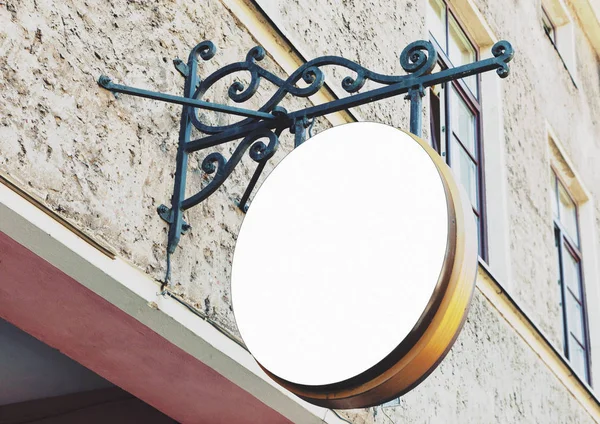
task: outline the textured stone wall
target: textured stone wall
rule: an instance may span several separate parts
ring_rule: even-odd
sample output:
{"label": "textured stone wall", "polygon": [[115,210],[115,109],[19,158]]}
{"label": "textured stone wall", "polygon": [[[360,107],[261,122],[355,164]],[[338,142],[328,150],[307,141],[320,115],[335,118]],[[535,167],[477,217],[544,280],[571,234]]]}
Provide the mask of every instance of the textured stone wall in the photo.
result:
{"label": "textured stone wall", "polygon": [[[242,59],[256,41],[219,0],[173,1],[99,1],[67,0],[51,4],[30,0],[0,2],[0,170],[12,176],[54,210],[112,248],[156,280],[165,278],[166,225],[156,215],[156,206],[170,203],[181,107],[127,96],[116,97],[95,84],[99,74],[108,74],[116,82],[172,93],[181,93],[183,80],[170,62],[176,56],[186,59],[189,49],[203,39],[212,39],[220,49],[212,61],[200,65],[200,75],[206,75],[222,66]],[[600,173],[593,165],[600,153],[600,87],[594,53],[579,31],[581,69],[578,89],[574,86],[538,23],[537,2],[514,2],[507,9],[502,2],[479,0],[475,1],[497,36],[511,40],[517,49],[511,77],[504,89],[511,243],[515,298],[556,344],[560,344],[548,187],[549,175],[545,121],[550,121],[596,199],[600,196]],[[418,388],[403,398],[399,406],[348,412],[354,422],[476,423],[497,422],[592,422],[583,409],[481,295],[477,294],[465,329],[445,362]],[[425,37],[425,0],[372,2],[321,0],[316,7],[297,1],[259,1],[261,5],[307,58],[337,53],[381,73],[402,73],[398,60],[399,52],[411,41]],[[235,206],[256,164],[247,157],[227,183],[206,202],[185,214],[194,229],[182,238],[173,260],[172,280],[178,293],[232,332],[236,332],[229,296],[229,273],[235,238],[244,215]],[[408,110],[405,100],[398,98],[358,108],[359,117],[407,128]],[[207,183],[207,178],[199,169],[204,153],[193,156],[188,177],[189,195]],[[208,99],[224,103],[231,78],[207,94]],[[339,83],[345,74],[335,69],[326,78],[340,95]],[[288,151],[292,140],[286,131],[274,164]],[[246,104],[253,108],[264,102],[272,91],[264,90]],[[202,118],[222,124],[233,121],[213,113],[205,113]],[[282,70],[268,57],[263,61],[268,69],[283,76]],[[307,105],[306,101],[293,100],[282,104],[292,110]],[[315,133],[329,126],[323,118],[315,125]],[[361,340],[347,340],[349,348]],[[221,149],[230,153],[235,143]]]}
{"label": "textured stone wall", "polygon": [[[181,107],[124,95],[118,98],[97,86],[96,81],[100,74],[110,75],[115,82],[175,94],[182,93],[183,80],[170,61],[177,56],[185,59],[195,43],[211,38],[220,50],[211,61],[200,65],[200,74],[204,76],[224,65],[241,60],[256,43],[220,2],[136,2],[124,1],[69,1],[51,5],[40,2],[9,2],[0,8],[0,84],[2,107],[0,131],[0,167],[56,211],[96,238],[113,247],[116,251],[155,278],[162,280],[165,272],[166,226],[158,217],[155,209],[162,203],[170,205]],[[178,290],[208,315],[215,316],[229,329],[235,331],[229,300],[228,275],[236,235],[243,216],[234,203],[242,194],[255,165],[247,156],[222,189],[204,204],[185,214],[194,229],[183,238],[173,260],[172,280]],[[200,153],[191,157],[188,178],[188,196],[198,191],[208,180],[199,167],[205,154]],[[232,78],[217,85],[205,98],[224,103]],[[273,88],[257,94],[247,107],[258,107],[273,93]],[[283,156],[293,140],[286,131],[274,163]],[[229,118],[209,112],[202,117],[212,123],[227,124]],[[263,62],[270,71],[284,76],[268,57]],[[281,104],[292,110],[309,104],[295,101]],[[221,149],[228,157],[236,145],[232,143]],[[313,130],[321,131],[323,123],[319,121]]]}
{"label": "textured stone wall", "polygon": [[[599,58],[579,26],[575,13],[571,11],[575,24],[575,37],[578,64],[576,85],[538,22],[541,18],[540,2],[513,2],[508,9],[501,1],[477,0],[477,4],[494,32],[500,37],[515,41],[516,55],[512,65],[513,77],[510,84],[503,85],[505,101],[504,116],[506,139],[509,192],[510,232],[514,295],[528,313],[557,346],[561,345],[560,322],[556,285],[556,270],[549,184],[549,162],[546,123],[550,124],[582,179],[581,183],[592,193],[598,223],[600,220],[600,170],[597,165],[600,158],[600,81],[598,74]],[[586,229],[600,233],[600,224],[594,229]],[[588,261],[598,260],[588,256]]]}

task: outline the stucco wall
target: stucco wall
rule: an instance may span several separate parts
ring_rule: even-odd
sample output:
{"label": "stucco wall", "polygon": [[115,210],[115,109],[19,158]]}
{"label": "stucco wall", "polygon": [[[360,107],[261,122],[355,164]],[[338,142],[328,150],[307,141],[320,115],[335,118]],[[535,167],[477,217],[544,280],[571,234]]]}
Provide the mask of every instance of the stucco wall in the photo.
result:
{"label": "stucco wall", "polygon": [[[600,172],[596,164],[600,158],[600,80],[598,76],[598,57],[578,24],[575,13],[571,13],[575,23],[575,38],[578,61],[576,85],[538,22],[541,18],[539,2],[514,2],[509,9],[500,2],[477,0],[477,4],[494,32],[501,38],[513,40],[518,53],[512,65],[513,77],[510,84],[503,85],[505,101],[504,116],[509,176],[509,205],[514,295],[538,324],[559,347],[561,342],[556,279],[549,184],[549,161],[546,123],[552,127],[581,178],[581,183],[592,193],[597,219],[595,228],[585,228],[581,231],[594,231],[600,235],[600,202]],[[598,260],[588,256],[589,261]]]}
{"label": "stucco wall", "polygon": [[[200,66],[200,74],[206,75],[224,65],[241,60],[256,43],[219,2],[103,2],[66,2],[53,6],[34,2],[10,2],[0,10],[2,32],[1,55],[2,124],[0,128],[0,166],[51,207],[157,279],[165,279],[166,224],[157,217],[156,208],[162,203],[170,205],[181,107],[127,96],[116,97],[95,83],[100,74],[108,74],[116,82],[169,93],[182,93],[183,80],[170,61],[176,57],[187,58],[190,49],[199,42],[210,37],[220,49],[212,61]],[[185,215],[194,228],[182,241],[173,259],[172,280],[178,289],[209,315],[217,315],[226,328],[235,329],[228,299],[228,275],[235,238],[243,216],[234,203],[242,194],[256,164],[246,157],[244,162],[216,195]],[[191,156],[188,178],[189,196],[207,182],[199,168],[205,153]],[[205,98],[225,103],[227,85],[223,82]],[[282,147],[274,159],[281,158],[294,140],[287,132],[282,138]],[[246,107],[259,107],[267,98],[267,92],[258,94]],[[204,118],[224,124],[228,118],[207,113]],[[284,75],[267,57],[264,61],[268,70]],[[281,104],[291,110],[308,104],[294,101]],[[236,143],[223,147],[231,154]],[[323,129],[320,120],[313,130]]]}
{"label": "stucco wall", "polygon": [[[127,96],[116,97],[95,85],[99,74],[108,74],[115,82],[180,94],[183,80],[170,62],[175,57],[186,58],[190,48],[203,39],[213,39],[220,51],[200,69],[201,76],[240,59],[257,43],[220,1],[67,1],[51,4],[33,1],[7,1],[0,9],[0,170],[10,174],[51,208],[106,244],[151,276],[162,281],[165,269],[166,225],[157,217],[156,206],[170,203],[179,120],[180,107]],[[537,324],[559,345],[559,326],[552,247],[545,119],[551,121],[590,190],[600,190],[600,173],[592,165],[599,157],[598,116],[600,87],[593,53],[580,32],[582,65],[579,88],[575,88],[538,25],[535,4],[516,3],[514,11],[497,2],[479,0],[478,5],[497,36],[511,40],[517,49],[510,79],[503,83],[509,188],[510,231],[513,262],[514,295]],[[446,361],[425,383],[402,399],[400,406],[384,411],[401,422],[592,422],[583,409],[482,296],[477,294],[465,329]],[[407,43],[425,37],[424,0],[368,3],[323,1],[314,9],[301,2],[259,2],[308,59],[323,54],[340,54],[382,73],[402,73],[397,56]],[[244,215],[235,207],[255,164],[247,158],[225,185],[211,198],[185,215],[194,228],[182,238],[174,258],[172,279],[176,291],[229,330],[236,332],[229,296],[229,272],[235,238]],[[359,108],[359,117],[407,128],[408,107],[403,99],[398,98]],[[189,194],[207,182],[198,166],[204,156],[201,152],[190,161]],[[354,422],[390,422],[380,408],[350,413]],[[212,101],[227,102],[225,82],[206,97]],[[274,163],[288,151],[292,140],[286,131]],[[333,71],[327,78],[336,91],[344,74]],[[269,95],[263,91],[245,105],[257,108]],[[270,71],[285,75],[268,56],[264,62]],[[308,102],[295,100],[283,104],[289,109],[300,108]],[[205,118],[223,124],[227,119],[207,112]],[[330,125],[321,118],[315,127],[315,133]],[[347,340],[349,348],[359,340]],[[235,143],[225,147],[230,153]]]}

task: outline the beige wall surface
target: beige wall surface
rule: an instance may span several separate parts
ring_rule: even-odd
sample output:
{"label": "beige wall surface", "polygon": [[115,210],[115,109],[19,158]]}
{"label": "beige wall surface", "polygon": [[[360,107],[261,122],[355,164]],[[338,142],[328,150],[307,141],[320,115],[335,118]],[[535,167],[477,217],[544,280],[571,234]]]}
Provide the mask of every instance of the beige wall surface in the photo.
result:
{"label": "beige wall surface", "polygon": [[[190,48],[204,39],[212,39],[220,50],[212,60],[199,66],[201,76],[242,58],[258,42],[257,28],[246,28],[237,12],[243,0],[151,1],[66,1],[49,4],[32,0],[0,3],[0,168],[48,206],[157,280],[165,277],[166,226],[155,213],[160,203],[170,204],[181,107],[123,95],[116,97],[95,84],[99,75],[108,74],[115,82],[176,94],[181,93],[183,80],[170,61],[176,57],[186,58]],[[501,82],[506,158],[509,245],[511,262],[510,294],[556,346],[560,346],[560,322],[556,287],[549,185],[550,159],[547,128],[550,124],[594,202],[595,222],[590,230],[600,239],[600,171],[596,164],[600,158],[600,85],[597,56],[582,31],[576,27],[578,63],[576,87],[539,24],[539,2],[502,2],[479,0],[472,2],[496,37],[511,40],[516,50],[510,78]],[[347,412],[353,422],[510,423],[594,422],[578,401],[482,295],[477,293],[465,329],[446,360],[421,386],[401,399],[399,406]],[[378,72],[403,74],[397,57],[409,42],[426,37],[425,1],[320,1],[316,6],[297,1],[260,1],[260,6],[306,59],[326,54],[342,55]],[[208,200],[185,215],[193,230],[183,237],[172,261],[174,290],[229,331],[237,334],[229,295],[229,274],[236,235],[244,215],[235,206],[255,166],[247,156],[221,189]],[[408,104],[400,97],[356,109],[356,117],[407,128]],[[209,181],[200,168],[204,153],[192,156],[188,176],[189,196]],[[225,104],[231,77],[207,93],[206,99]],[[335,68],[326,75],[331,90],[342,97],[341,80],[346,74]],[[244,107],[257,108],[275,90],[267,84]],[[267,56],[262,64],[273,73],[285,76],[278,57]],[[281,148],[271,163],[276,163],[291,147],[292,137],[284,131]],[[236,122],[231,118],[203,112],[202,117],[215,125]],[[283,104],[290,111],[310,104],[308,100],[287,99]],[[320,118],[314,128],[317,133],[332,124]],[[237,144],[233,142],[218,149],[228,156]],[[345,340],[349,348],[362,340]]]}
{"label": "beige wall surface", "polygon": [[[594,232],[600,236],[600,170],[597,165],[600,158],[600,81],[598,74],[599,59],[575,18],[575,42],[577,57],[577,70],[568,70],[540,26],[536,24],[540,18],[539,2],[513,2],[509,11],[502,2],[478,0],[477,4],[490,25],[500,38],[513,39],[517,53],[512,64],[513,77],[511,83],[503,85],[505,102],[504,124],[506,135],[511,243],[514,294],[533,319],[556,344],[560,345],[560,323],[556,285],[551,203],[549,187],[550,161],[548,150],[548,123],[580,176],[582,185],[591,193],[596,218],[595,225],[580,230]],[[589,281],[587,289],[592,289],[599,281]],[[583,253],[584,259],[593,262],[598,260]],[[576,71],[577,79],[573,83],[570,71]]]}

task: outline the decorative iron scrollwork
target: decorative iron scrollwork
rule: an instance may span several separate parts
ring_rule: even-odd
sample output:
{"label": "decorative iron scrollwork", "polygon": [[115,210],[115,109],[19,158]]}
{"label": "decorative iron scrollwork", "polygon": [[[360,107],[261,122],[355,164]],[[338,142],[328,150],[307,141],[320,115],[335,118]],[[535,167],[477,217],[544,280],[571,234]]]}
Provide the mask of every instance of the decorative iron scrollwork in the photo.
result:
{"label": "decorative iron scrollwork", "polygon": [[[277,76],[260,66],[259,62],[267,55],[262,47],[258,46],[251,49],[246,56],[245,61],[231,64],[219,69],[200,82],[194,94],[194,99],[201,99],[213,85],[222,79],[234,73],[245,71],[250,74],[250,82],[246,85],[239,81],[235,81],[228,89],[228,97],[236,103],[243,103],[252,98],[260,87],[263,78],[279,88],[258,110],[264,112],[271,112],[287,94],[297,97],[308,97],[317,93],[323,86],[325,82],[325,74],[321,68],[327,66],[339,66],[355,72],[356,76],[346,76],[341,83],[341,87],[347,92],[351,94],[358,92],[368,80],[384,85],[391,85],[406,79],[406,75],[393,76],[376,73],[350,60],[337,56],[325,56],[311,60],[301,66],[285,80]],[[429,42],[421,40],[409,44],[402,52],[400,56],[400,63],[403,69],[414,77],[430,73],[433,69],[437,60],[437,54],[433,45]],[[194,125],[199,131],[209,134],[215,134],[250,122],[251,118],[232,124],[221,126],[213,126],[202,123],[196,114],[192,119]],[[207,53],[201,58],[207,60],[213,57],[216,50],[215,46],[209,41],[204,41],[194,49]],[[301,80],[306,83],[307,87],[299,87],[298,84]]]}
{"label": "decorative iron scrollwork", "polygon": [[504,78],[508,77],[510,73],[510,69],[507,62],[511,61],[514,55],[514,51],[510,43],[504,40],[501,40],[493,45],[491,51],[494,57],[502,59],[496,71],[500,78]]}
{"label": "decorative iron scrollwork", "polygon": [[[279,136],[272,131],[268,130],[260,130],[247,136],[242,140],[228,161],[221,153],[213,152],[206,156],[202,162],[201,168],[207,175],[215,174],[211,181],[199,192],[182,202],[181,207],[184,211],[200,203],[217,190],[229,176],[238,164],[247,150],[250,149],[249,154],[250,158],[256,162],[260,163],[269,159],[274,155],[279,145]],[[269,141],[268,145],[259,140],[267,137]]]}
{"label": "decorative iron scrollwork", "polygon": [[[313,124],[316,117],[402,94],[410,101],[410,131],[420,136],[422,99],[427,87],[493,70],[502,78],[509,76],[509,65],[514,53],[511,44],[502,40],[492,47],[493,57],[431,74],[437,62],[437,51],[431,42],[420,40],[407,45],[400,55],[399,62],[406,75],[385,75],[374,72],[350,60],[337,56],[323,56],[309,61],[299,67],[288,77],[283,79],[262,67],[261,62],[266,56],[265,50],[259,46],[253,48],[247,53],[244,61],[226,65],[202,80],[198,74],[198,60],[208,61],[215,56],[217,49],[211,41],[202,41],[191,50],[187,64],[179,59],[174,60],[175,67],[185,78],[184,96],[176,96],[115,84],[107,76],[101,76],[98,81],[101,86],[113,92],[129,94],[183,105],[174,188],[171,208],[161,205],[159,215],[170,224],[168,248],[169,254],[174,252],[182,232],[191,227],[183,220],[182,213],[203,201],[216,191],[231,174],[248,149],[250,158],[258,165],[240,201],[239,208],[246,210],[249,197],[267,163],[279,147],[279,136],[286,128],[295,136],[295,148],[305,140],[306,129]],[[325,73],[322,69],[327,66],[341,67],[354,73],[342,78],[341,86],[348,96],[323,104],[289,112],[278,105],[287,95],[304,98],[315,95],[325,84]],[[234,81],[227,90],[228,97],[236,104],[247,102],[256,94],[264,80],[277,87],[276,92],[258,109],[248,109],[201,100],[210,88],[224,78],[239,72],[247,72],[250,76],[250,82]],[[213,178],[200,191],[186,199],[185,195],[188,154],[237,140],[241,140],[228,160],[219,152],[211,152],[202,160],[201,169]],[[242,117],[238,122],[225,125],[210,125],[201,121],[198,112],[199,108]],[[365,92],[359,92],[369,80],[381,86]],[[191,139],[192,127],[206,135],[198,139]]]}
{"label": "decorative iron scrollwork", "polygon": [[400,56],[400,63],[403,69],[414,76],[419,76],[429,74],[434,68],[437,62],[437,53],[432,43],[422,40],[418,40],[408,45],[402,52]]}

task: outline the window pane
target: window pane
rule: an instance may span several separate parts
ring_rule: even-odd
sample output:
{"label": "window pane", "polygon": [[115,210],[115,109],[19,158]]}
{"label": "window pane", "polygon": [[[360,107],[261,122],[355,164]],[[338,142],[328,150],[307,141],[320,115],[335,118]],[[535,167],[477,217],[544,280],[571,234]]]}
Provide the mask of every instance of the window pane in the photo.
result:
{"label": "window pane", "polygon": [[446,7],[442,0],[430,0],[427,15],[427,23],[430,32],[443,50],[446,51]]}
{"label": "window pane", "polygon": [[563,250],[563,267],[564,279],[567,286],[570,289],[577,299],[581,301],[582,298],[580,288],[580,269],[579,264],[576,259],[565,246]]}
{"label": "window pane", "polygon": [[441,132],[441,109],[440,100],[438,96],[431,90],[429,94],[430,104],[430,131],[431,147],[439,153],[441,152],[440,148]]}
{"label": "window pane", "polygon": [[577,228],[577,214],[575,204],[571,199],[563,185],[559,181],[558,185],[559,203],[559,211],[560,221],[565,228],[568,234],[579,246],[579,242]]}
{"label": "window pane", "polygon": [[583,316],[581,308],[579,304],[571,294],[567,292],[567,313],[568,315],[567,322],[569,330],[572,334],[581,344],[585,344],[584,342],[583,323],[582,325]]}
{"label": "window pane", "polygon": [[[476,60],[476,55],[475,50],[466,36],[454,18],[450,14],[449,19],[449,48],[448,55],[454,66],[458,66],[471,63]],[[477,91],[476,76],[471,76],[463,79],[473,94],[477,97]]]}
{"label": "window pane", "polygon": [[477,190],[477,170],[476,166],[460,144],[459,144],[453,136],[453,141],[451,149],[451,166],[456,176],[465,189],[471,201],[473,207],[478,211]]}
{"label": "window pane", "polygon": [[566,350],[566,339],[564,338],[565,332],[563,314],[563,295],[562,288],[563,282],[561,278],[561,272],[560,249],[561,243],[559,230],[555,227],[555,259],[557,266],[556,270],[557,274],[556,276],[558,293],[559,305],[559,310],[561,327],[561,331],[563,346],[563,350],[567,351]]}
{"label": "window pane", "polygon": [[579,345],[575,339],[571,336],[569,339],[569,359],[573,368],[577,373],[580,377],[587,381],[586,364],[587,363],[585,350]]}
{"label": "window pane", "polygon": [[475,222],[477,230],[478,246],[478,251],[479,255],[483,257],[482,235],[482,230],[480,220],[478,216],[474,213]]}
{"label": "window pane", "polygon": [[475,156],[475,116],[467,106],[463,99],[459,95],[457,91],[452,86],[451,105],[450,103],[451,111],[450,109],[452,130],[459,138],[465,147]]}
{"label": "window pane", "polygon": [[555,174],[552,170],[551,175],[551,193],[552,205],[553,213],[554,217],[558,218],[558,205],[557,184],[557,179]]}

